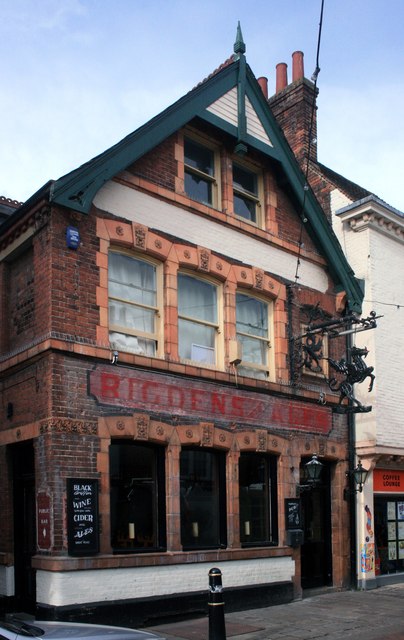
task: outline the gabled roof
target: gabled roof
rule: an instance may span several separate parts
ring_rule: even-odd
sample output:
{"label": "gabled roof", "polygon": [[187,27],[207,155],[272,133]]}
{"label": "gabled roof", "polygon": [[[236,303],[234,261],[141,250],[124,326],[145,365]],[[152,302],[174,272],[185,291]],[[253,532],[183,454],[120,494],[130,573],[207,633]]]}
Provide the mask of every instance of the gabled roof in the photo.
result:
{"label": "gabled roof", "polygon": [[22,205],[22,203],[0,195],[0,224],[15,212],[16,209]]}
{"label": "gabled roof", "polygon": [[343,192],[348,197],[354,201],[360,200],[367,197],[375,194],[367,190],[334,171],[319,162],[313,162],[311,163],[318,167],[322,175],[337,188]]}
{"label": "gabled roof", "polygon": [[348,264],[336,237],[313,193],[307,189],[305,178],[281,130],[255,77],[245,59],[245,46],[238,26],[234,55],[204,81],[172,105],[118,143],[80,167],[50,184],[49,200],[85,214],[89,212],[95,195],[105,183],[175,132],[197,117],[225,132],[234,138],[235,152],[242,155],[250,149],[256,149],[277,165],[302,216],[306,221],[307,229],[327,260],[332,278],[338,287],[347,293],[348,305],[352,311],[360,311],[363,294],[361,288]]}

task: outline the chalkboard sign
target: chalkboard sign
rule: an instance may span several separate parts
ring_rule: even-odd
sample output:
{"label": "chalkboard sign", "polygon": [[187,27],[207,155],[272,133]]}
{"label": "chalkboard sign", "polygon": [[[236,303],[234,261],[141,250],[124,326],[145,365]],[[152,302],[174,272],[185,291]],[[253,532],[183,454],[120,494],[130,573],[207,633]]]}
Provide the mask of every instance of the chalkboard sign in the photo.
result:
{"label": "chalkboard sign", "polygon": [[98,480],[93,479],[73,478],[67,478],[67,511],[68,533],[68,553],[73,556],[82,555],[91,555],[99,553],[98,499]]}
{"label": "chalkboard sign", "polygon": [[298,529],[302,528],[301,515],[301,507],[299,499],[285,499],[285,526],[286,530]]}

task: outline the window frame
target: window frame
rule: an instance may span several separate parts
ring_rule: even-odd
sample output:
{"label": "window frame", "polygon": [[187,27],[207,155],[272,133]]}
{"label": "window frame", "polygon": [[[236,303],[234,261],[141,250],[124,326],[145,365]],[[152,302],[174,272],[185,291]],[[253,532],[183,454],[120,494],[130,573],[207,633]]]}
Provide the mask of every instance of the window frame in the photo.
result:
{"label": "window frame", "polygon": [[[114,554],[131,553],[153,553],[157,551],[163,552],[167,550],[166,511],[166,480],[165,457],[165,447],[154,443],[133,441],[134,440],[122,439],[112,439],[109,448],[109,485],[111,540],[111,545]],[[114,487],[121,488],[119,480],[122,472],[119,467],[119,479],[115,481],[112,475],[113,471],[112,466],[112,455],[113,447],[117,447],[127,446],[132,449],[139,448],[148,449],[154,453],[154,475],[153,479],[154,485],[154,498],[157,502],[154,506],[153,523],[157,530],[152,533],[155,537],[157,544],[150,546],[136,544],[136,538],[139,527],[136,522],[136,517],[133,515],[133,520],[135,535],[134,541],[131,545],[129,534],[129,519],[128,522],[127,538],[128,542],[126,546],[119,546],[115,544],[113,539],[116,525],[113,521],[113,514],[118,512],[119,501],[116,505],[113,505],[113,491]],[[131,488],[124,486],[125,491]],[[141,511],[135,507],[135,512]]]}
{"label": "window frame", "polygon": [[[251,339],[266,343],[266,364],[264,365],[244,360],[244,354],[242,349],[241,361],[239,367],[240,375],[247,375],[240,371],[243,369],[254,371],[261,371],[266,374],[265,379],[269,380],[273,379],[274,365],[274,341],[273,337],[274,333],[273,316],[273,300],[257,295],[251,295],[250,291],[239,289],[236,292],[236,299],[235,303],[236,317],[235,321],[236,329],[236,340],[243,346],[243,341],[239,339],[241,335]],[[237,298],[240,294],[245,297],[259,302],[267,306],[267,315],[268,333],[267,337],[260,336],[243,332],[238,330],[237,309],[238,303]],[[247,377],[256,377],[252,375]]]}
{"label": "window frame", "polygon": [[[162,357],[164,353],[164,338],[163,334],[164,320],[163,322],[164,315],[163,273],[162,264],[158,261],[153,259],[148,256],[140,255],[114,247],[110,247],[108,254],[108,329],[110,337],[112,332],[118,333],[137,338],[142,338],[155,342],[155,351],[153,355],[145,353],[139,354],[129,347],[115,345],[113,340],[110,339],[111,346],[116,350],[135,354],[147,357]],[[110,254],[122,255],[135,261],[145,263],[152,266],[155,270],[156,298],[156,305],[148,305],[141,302],[136,302],[110,295]],[[134,329],[130,327],[111,323],[110,318],[109,305],[111,299],[138,308],[154,312],[154,332],[150,332]]]}
{"label": "window frame", "polygon": [[[231,174],[233,201],[233,211],[236,218],[258,227],[261,228],[263,223],[262,217],[263,205],[263,182],[262,169],[238,159],[232,161]],[[256,182],[256,192],[253,192],[240,186],[235,184],[234,175],[234,167],[238,168],[245,172],[253,175]],[[255,208],[255,220],[251,219],[236,212],[235,201],[235,194],[241,198],[253,203]]]}
{"label": "window frame", "polygon": [[194,453],[202,455],[211,455],[214,462],[217,484],[212,494],[217,496],[216,513],[217,539],[215,543],[209,544],[205,544],[198,541],[202,529],[199,521],[191,522],[191,529],[188,522],[188,528],[190,535],[194,542],[190,542],[190,538],[184,535],[185,529],[184,506],[187,499],[181,490],[180,521],[180,538],[182,547],[184,551],[190,551],[198,549],[210,549],[227,548],[227,491],[226,474],[227,460],[226,452],[215,449],[211,449],[191,446],[182,448],[180,454],[180,462],[179,473],[180,487],[183,482],[185,475],[182,468],[184,463],[181,458],[187,454]]}
{"label": "window frame", "polygon": [[[189,198],[200,203],[212,208],[218,209],[220,201],[220,159],[218,147],[212,141],[187,130],[183,134],[184,169],[184,191]],[[187,164],[185,154],[185,144],[187,140],[203,149],[208,150],[212,155],[213,162],[212,163],[213,174],[211,175],[191,165]],[[211,189],[211,202],[205,202],[194,198],[188,194],[185,188],[185,173],[197,176],[210,185]]]}
{"label": "window frame", "polygon": [[[224,360],[223,329],[223,295],[222,284],[207,276],[200,276],[185,270],[180,270],[177,275],[177,282],[178,304],[177,308],[178,318],[178,352],[180,361],[189,363],[204,367],[210,367],[217,368]],[[179,304],[180,276],[186,276],[195,280],[203,282],[208,284],[215,288],[216,292],[216,304],[217,316],[216,323],[207,320],[203,320],[181,313]],[[184,320],[195,324],[214,329],[214,361],[212,364],[189,358],[181,357],[180,350],[180,320]]]}
{"label": "window frame", "polygon": [[[277,472],[278,462],[278,458],[276,455],[264,452],[263,453],[248,451],[241,451],[239,461],[239,474],[238,478],[239,486],[239,520],[240,542],[241,547],[275,546],[279,545],[278,512]],[[266,534],[264,538],[252,541],[248,539],[254,529],[252,515],[248,521],[245,517],[245,512],[242,507],[241,465],[241,459],[248,461],[251,460],[250,465],[256,469],[260,459],[264,460],[266,465],[265,472],[265,483],[267,488],[267,492],[265,497],[266,503],[266,512],[263,516],[263,528]]]}

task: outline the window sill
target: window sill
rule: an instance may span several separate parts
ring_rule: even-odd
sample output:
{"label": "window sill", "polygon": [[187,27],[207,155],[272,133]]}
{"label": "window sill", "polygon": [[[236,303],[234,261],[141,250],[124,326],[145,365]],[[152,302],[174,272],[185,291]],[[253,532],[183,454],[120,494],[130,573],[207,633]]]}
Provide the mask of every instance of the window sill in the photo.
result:
{"label": "window sill", "polygon": [[81,570],[135,567],[142,566],[158,566],[182,564],[193,562],[210,562],[266,558],[277,557],[289,557],[293,555],[293,548],[285,546],[265,547],[243,548],[185,551],[174,551],[124,554],[100,554],[96,556],[76,558],[68,556],[64,557],[58,556],[54,557],[37,555],[32,558],[32,567],[38,570],[59,572]]}

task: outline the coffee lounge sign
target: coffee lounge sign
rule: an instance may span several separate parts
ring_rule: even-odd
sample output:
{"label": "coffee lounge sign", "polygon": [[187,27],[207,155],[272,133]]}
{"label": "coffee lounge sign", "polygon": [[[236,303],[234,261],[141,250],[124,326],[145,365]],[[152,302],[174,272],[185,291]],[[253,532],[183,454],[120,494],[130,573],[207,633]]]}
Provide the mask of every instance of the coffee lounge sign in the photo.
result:
{"label": "coffee lounge sign", "polygon": [[234,424],[271,426],[275,428],[292,429],[328,434],[332,426],[331,409],[315,404],[310,404],[262,393],[253,393],[222,385],[188,379],[182,385],[179,377],[121,368],[100,366],[89,372],[89,390],[99,404],[160,413],[169,416],[183,416]]}
{"label": "coffee lounge sign", "polygon": [[98,503],[98,480],[93,479],[71,478],[67,478],[67,507],[68,529],[68,551],[69,555],[89,555],[98,553],[99,549]]}

